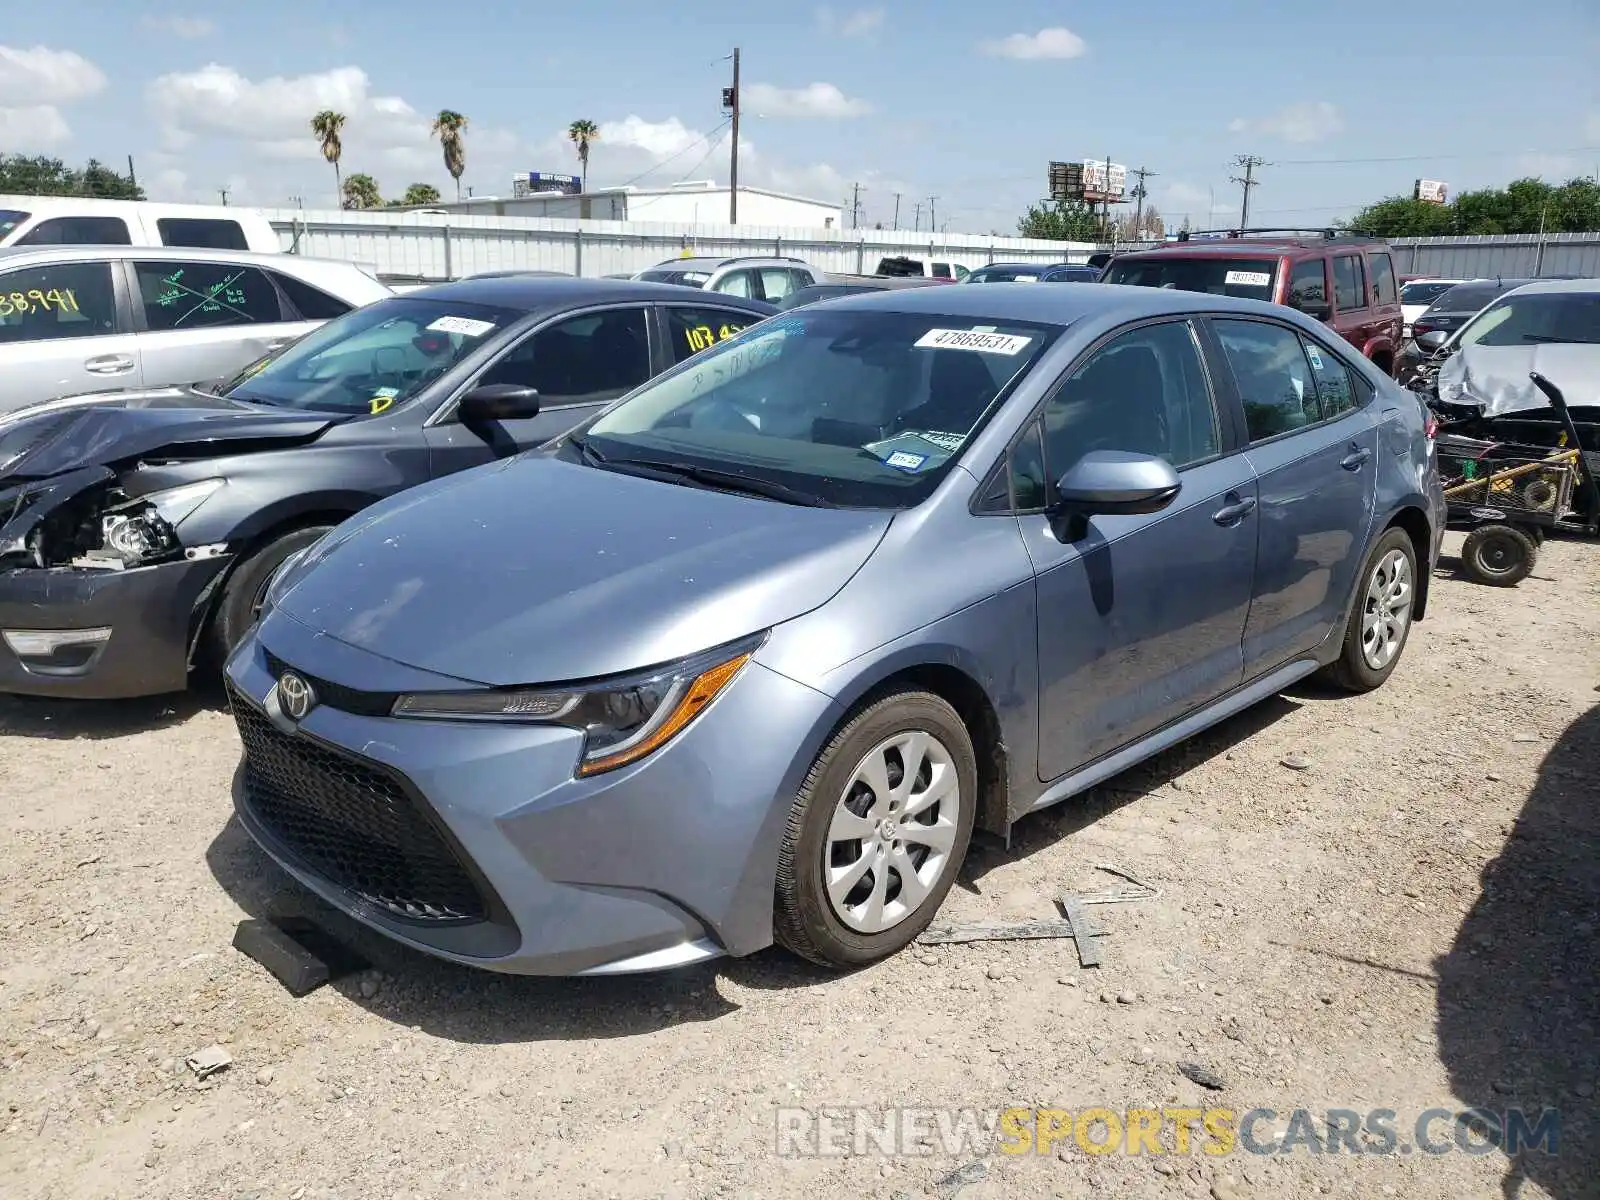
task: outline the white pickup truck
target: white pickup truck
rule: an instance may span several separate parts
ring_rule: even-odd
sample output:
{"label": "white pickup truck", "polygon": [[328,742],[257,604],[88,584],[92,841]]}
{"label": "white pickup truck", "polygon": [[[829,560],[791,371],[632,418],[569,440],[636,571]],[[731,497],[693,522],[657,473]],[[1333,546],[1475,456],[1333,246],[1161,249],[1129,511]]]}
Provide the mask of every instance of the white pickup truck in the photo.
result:
{"label": "white pickup truck", "polygon": [[281,241],[263,214],[246,208],[84,198],[0,194],[0,246],[92,245],[175,246],[210,249],[275,253],[282,250]]}

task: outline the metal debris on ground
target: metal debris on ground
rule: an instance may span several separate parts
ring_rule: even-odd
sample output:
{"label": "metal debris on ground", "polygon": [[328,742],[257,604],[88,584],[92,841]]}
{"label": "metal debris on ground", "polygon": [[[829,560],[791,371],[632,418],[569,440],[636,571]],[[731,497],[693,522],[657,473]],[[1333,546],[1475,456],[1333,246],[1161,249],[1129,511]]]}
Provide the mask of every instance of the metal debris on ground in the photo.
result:
{"label": "metal debris on ground", "polygon": [[[917,939],[923,944],[948,944],[964,942],[1074,938],[1074,930],[1070,919],[1042,919],[1028,921],[988,922],[930,927]],[[1097,936],[1098,931],[1083,936]]]}
{"label": "metal debris on ground", "polygon": [[988,1174],[987,1163],[983,1160],[975,1160],[958,1168],[934,1183],[934,1192],[943,1200],[951,1200],[965,1187],[983,1180]]}
{"label": "metal debris on ground", "polygon": [[1191,1062],[1178,1062],[1177,1068],[1181,1074],[1202,1087],[1212,1090],[1223,1090],[1226,1086],[1225,1080],[1218,1072],[1204,1065]]}
{"label": "metal debris on ground", "polygon": [[204,1079],[229,1067],[232,1062],[231,1056],[221,1045],[213,1045],[188,1056],[184,1062],[198,1079]]}
{"label": "metal debris on ground", "polygon": [[1101,960],[1094,939],[1098,931],[1089,920],[1081,898],[1068,895],[1059,902],[1072,928],[1081,967],[1098,967]]}

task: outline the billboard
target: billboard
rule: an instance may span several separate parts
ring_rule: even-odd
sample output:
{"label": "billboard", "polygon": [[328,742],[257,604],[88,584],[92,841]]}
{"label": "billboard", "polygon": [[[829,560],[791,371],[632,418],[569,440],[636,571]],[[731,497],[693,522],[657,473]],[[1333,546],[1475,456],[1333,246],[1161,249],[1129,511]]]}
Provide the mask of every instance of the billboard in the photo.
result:
{"label": "billboard", "polygon": [[1419,179],[1415,181],[1414,194],[1415,199],[1423,202],[1443,205],[1448,203],[1448,188],[1445,182],[1431,180]]}
{"label": "billboard", "polygon": [[1125,191],[1127,171],[1125,165],[1090,159],[1082,162],[1084,193],[1085,199],[1092,201],[1102,201],[1121,202]]}
{"label": "billboard", "polygon": [[554,193],[572,195],[577,195],[581,189],[581,181],[577,176],[539,172],[519,172],[512,177],[512,198],[523,198],[538,194]]}
{"label": "billboard", "polygon": [[1053,161],[1049,164],[1048,179],[1048,194],[1051,199],[1057,202],[1082,201],[1084,193],[1083,163]]}

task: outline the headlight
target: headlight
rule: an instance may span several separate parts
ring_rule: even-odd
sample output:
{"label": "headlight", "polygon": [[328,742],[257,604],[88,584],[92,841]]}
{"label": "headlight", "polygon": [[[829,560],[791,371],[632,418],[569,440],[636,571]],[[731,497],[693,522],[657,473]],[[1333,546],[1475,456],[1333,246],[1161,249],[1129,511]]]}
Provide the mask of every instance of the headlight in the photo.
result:
{"label": "headlight", "polygon": [[582,731],[586,737],[577,772],[581,777],[603,773],[642,759],[674,738],[729,685],[765,638],[763,634],[639,675],[557,690],[515,689],[402,695],[391,709],[395,717],[557,724]]}
{"label": "headlight", "polygon": [[101,544],[130,568],[151,559],[175,551],[178,545],[175,530],[180,523],[195,512],[206,499],[225,483],[218,477],[135,497],[101,515]]}

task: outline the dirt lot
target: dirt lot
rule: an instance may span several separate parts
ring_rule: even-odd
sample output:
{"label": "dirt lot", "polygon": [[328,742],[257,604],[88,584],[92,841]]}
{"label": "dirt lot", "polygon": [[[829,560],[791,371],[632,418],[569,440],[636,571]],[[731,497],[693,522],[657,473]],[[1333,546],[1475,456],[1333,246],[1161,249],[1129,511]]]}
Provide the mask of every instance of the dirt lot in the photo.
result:
{"label": "dirt lot", "polygon": [[[1082,968],[1071,940],[919,948],[851,978],[827,978],[776,952],[670,975],[603,981],[512,980],[450,967],[357,935],[376,968],[297,1000],[228,944],[240,918],[310,905],[251,845],[231,818],[226,789],[238,750],[229,716],[203,700],[86,707],[5,702],[0,721],[0,1196],[438,1197],[456,1193],[532,1196],[953,1196],[963,1166],[962,1200],[1024,1196],[1197,1197],[1568,1197],[1600,1195],[1595,925],[1600,916],[1599,551],[1579,543],[1548,544],[1537,575],[1512,592],[1443,579],[1392,683],[1360,700],[1301,689],[1022,827],[1011,849],[978,849],[945,914],[958,920],[1053,916],[1053,897],[1129,885],[1096,867],[1109,862],[1162,890],[1157,899],[1096,907],[1103,966]],[[1330,1153],[1141,1155],[1087,1154],[1070,1135],[1041,1155],[980,1150],[919,1156],[775,1157],[776,1109],[841,1105],[1102,1108],[1275,1108],[1253,1136],[1267,1142],[1296,1108],[1393,1109],[1402,1146],[1427,1108],[1560,1108],[1559,1155]],[[213,1043],[232,1053],[232,1068],[200,1083],[183,1060]],[[1178,1062],[1206,1065],[1224,1086],[1209,1092],[1177,1071]]]}

